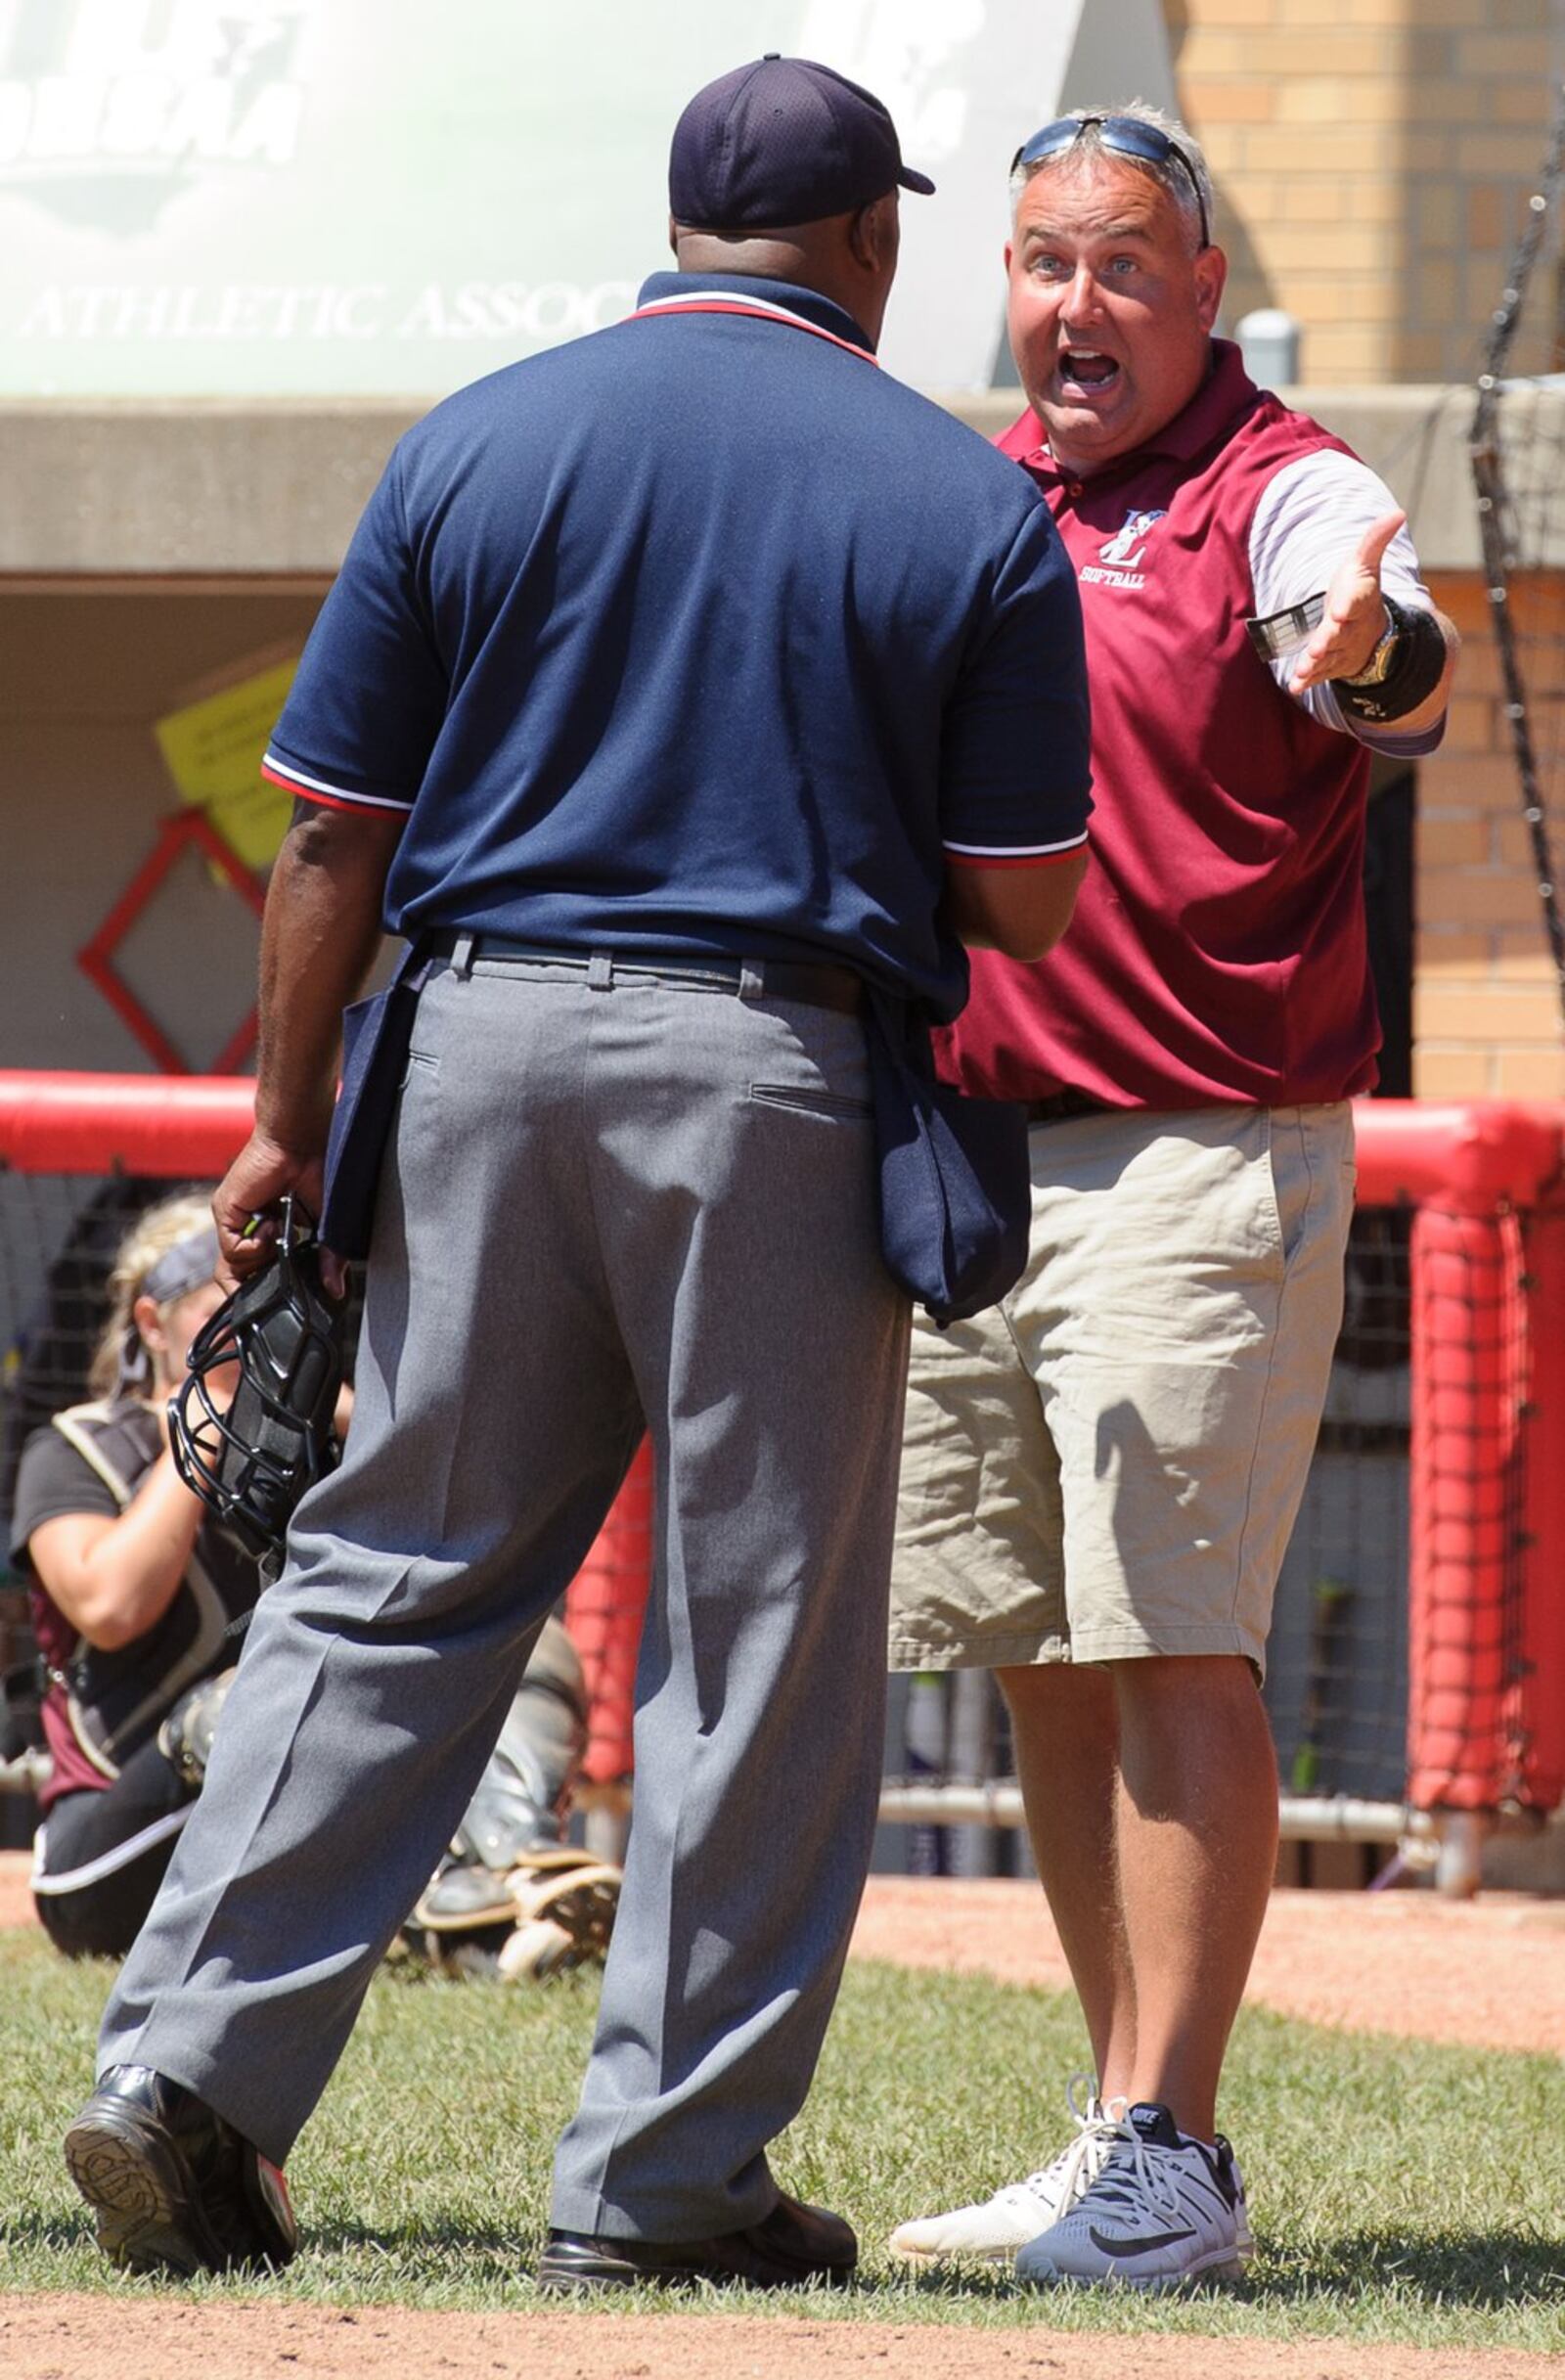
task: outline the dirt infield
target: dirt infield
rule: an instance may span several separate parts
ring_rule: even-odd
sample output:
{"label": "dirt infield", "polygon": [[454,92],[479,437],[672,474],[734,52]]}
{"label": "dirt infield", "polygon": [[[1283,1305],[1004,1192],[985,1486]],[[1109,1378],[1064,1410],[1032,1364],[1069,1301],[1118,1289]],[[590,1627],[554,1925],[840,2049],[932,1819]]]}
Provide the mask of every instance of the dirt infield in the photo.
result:
{"label": "dirt infield", "polygon": [[[1385,2029],[1433,2042],[1565,2054],[1565,1901],[1495,1894],[1470,1902],[1445,1901],[1428,1892],[1336,1893],[1292,1890],[1274,1892],[1246,1998],[1285,2015],[1348,2029]],[[857,1955],[991,1975],[1001,1981],[1068,1989],[1068,1971],[1040,1890],[1034,1885],[998,1881],[964,1883],[877,1877],[871,1880],[853,1946]]]}
{"label": "dirt infield", "polygon": [[[844,2322],[580,2313],[472,2313],[43,2296],[0,2298],[0,2380],[366,2380],[390,2368],[459,2380],[1543,2380],[1561,2359],[1507,2351],[1430,2351],[1319,2341],[1297,2344],[1189,2336],[1136,2337]],[[1565,1904],[1496,1895],[1459,1905],[1422,1894],[1274,1894],[1252,1979],[1250,1998],[1284,2013],[1344,2028],[1391,2029],[1433,2041],[1565,2054]],[[1036,1885],[872,1878],[854,1944],[854,1955],[991,1974],[1002,1981],[1063,1986],[1065,1965]],[[0,1854],[0,1926],[33,1922],[24,1854]]]}
{"label": "dirt infield", "polygon": [[485,2314],[409,2311],[201,2306],[52,2297],[0,2301],[0,2374],[7,2380],[255,2380],[258,2375],[287,2375],[289,2380],[380,2380],[390,2374],[439,2375],[441,2380],[1542,2380],[1559,2370],[1558,2358],[1513,2352],[1425,2351],[1384,2346],[1357,2350],[1339,2343],[1058,2334],[1042,2329],[1003,2334],[904,2325],[567,2313]]}

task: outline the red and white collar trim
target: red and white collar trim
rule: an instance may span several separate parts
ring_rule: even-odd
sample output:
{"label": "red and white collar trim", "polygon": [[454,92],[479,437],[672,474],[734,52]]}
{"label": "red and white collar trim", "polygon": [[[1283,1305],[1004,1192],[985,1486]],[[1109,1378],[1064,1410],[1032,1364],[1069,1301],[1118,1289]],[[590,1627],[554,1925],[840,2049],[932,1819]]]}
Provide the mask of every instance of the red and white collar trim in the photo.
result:
{"label": "red and white collar trim", "polygon": [[689,296],[677,295],[648,301],[625,319],[633,321],[666,313],[719,312],[745,315],[764,320],[772,319],[830,342],[872,364],[879,362],[872,350],[839,336],[782,305],[761,298],[730,296],[716,292],[693,292]]}

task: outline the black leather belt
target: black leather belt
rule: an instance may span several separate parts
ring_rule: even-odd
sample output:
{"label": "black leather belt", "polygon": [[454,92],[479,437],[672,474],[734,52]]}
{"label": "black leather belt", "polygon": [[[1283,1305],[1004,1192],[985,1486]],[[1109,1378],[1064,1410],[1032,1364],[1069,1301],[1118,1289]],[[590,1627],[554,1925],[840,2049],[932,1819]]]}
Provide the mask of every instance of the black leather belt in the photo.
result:
{"label": "black leather belt", "polygon": [[467,968],[477,963],[549,965],[602,981],[606,989],[618,978],[717,990],[762,1002],[793,1002],[846,1013],[858,1013],[864,1005],[863,981],[855,970],[845,965],[767,960],[742,961],[654,956],[539,945],[490,933],[470,934],[444,928],[426,937],[425,946],[433,955],[451,958]]}
{"label": "black leather belt", "polygon": [[1041,1125],[1095,1114],[1113,1112],[1108,1103],[1068,1087],[1047,1098],[1022,1102],[1029,1125]]}

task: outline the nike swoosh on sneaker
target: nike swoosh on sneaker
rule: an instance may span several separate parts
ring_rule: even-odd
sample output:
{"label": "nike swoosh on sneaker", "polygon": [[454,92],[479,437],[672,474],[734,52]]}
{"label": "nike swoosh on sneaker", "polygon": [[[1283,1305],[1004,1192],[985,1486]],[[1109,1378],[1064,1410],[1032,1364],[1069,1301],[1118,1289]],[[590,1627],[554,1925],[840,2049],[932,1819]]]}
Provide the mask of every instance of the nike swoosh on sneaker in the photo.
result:
{"label": "nike swoosh on sneaker", "polygon": [[1135,2238],[1123,2238],[1104,2235],[1095,2226],[1089,2226],[1089,2238],[1101,2253],[1114,2258],[1130,2258],[1179,2243],[1196,2236],[1194,2227],[1186,2227]]}

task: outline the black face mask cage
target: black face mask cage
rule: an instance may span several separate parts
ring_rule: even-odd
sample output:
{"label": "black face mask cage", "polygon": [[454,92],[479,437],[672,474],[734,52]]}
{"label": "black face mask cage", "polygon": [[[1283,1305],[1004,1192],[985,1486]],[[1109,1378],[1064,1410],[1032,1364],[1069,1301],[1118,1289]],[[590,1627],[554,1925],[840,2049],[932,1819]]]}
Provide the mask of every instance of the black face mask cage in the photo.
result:
{"label": "black face mask cage", "polygon": [[[339,1314],[321,1287],[318,1242],[307,1233],[296,1237],[293,1202],[285,1198],[276,1253],[271,1264],[233,1293],[201,1328],[188,1353],[188,1376],[169,1403],[170,1444],[181,1480],[274,1575],[280,1563],[290,1518],[307,1489],[336,1466],[340,1452],[332,1421],[342,1376]],[[209,1384],[212,1373],[235,1364],[240,1373],[230,1402],[220,1407]]]}

